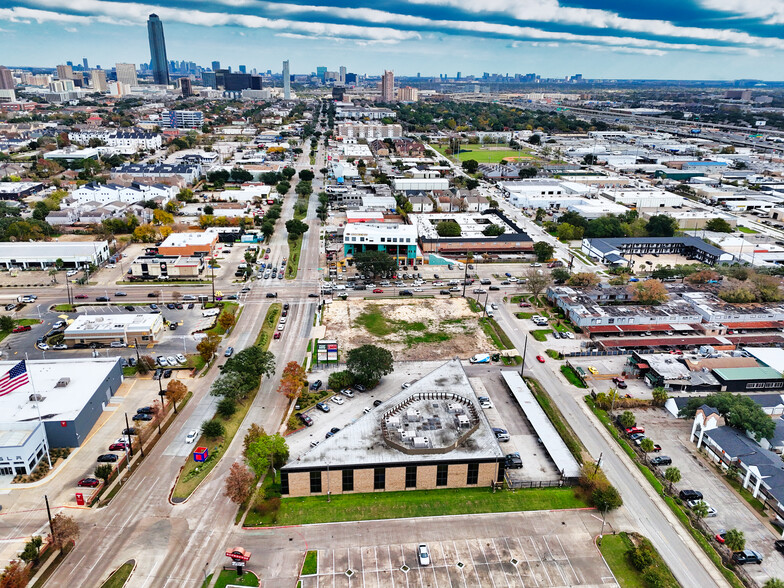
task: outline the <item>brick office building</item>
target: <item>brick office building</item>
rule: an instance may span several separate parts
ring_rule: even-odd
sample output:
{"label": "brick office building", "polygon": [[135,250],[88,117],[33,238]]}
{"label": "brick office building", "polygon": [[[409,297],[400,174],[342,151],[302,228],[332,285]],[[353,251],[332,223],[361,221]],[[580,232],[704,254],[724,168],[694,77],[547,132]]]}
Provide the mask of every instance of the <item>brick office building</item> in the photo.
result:
{"label": "brick office building", "polygon": [[433,371],[381,405],[373,409],[329,439],[291,460],[281,470],[283,495],[293,497],[310,495],[486,486],[503,479],[503,453],[487,420],[459,360],[452,360]]}

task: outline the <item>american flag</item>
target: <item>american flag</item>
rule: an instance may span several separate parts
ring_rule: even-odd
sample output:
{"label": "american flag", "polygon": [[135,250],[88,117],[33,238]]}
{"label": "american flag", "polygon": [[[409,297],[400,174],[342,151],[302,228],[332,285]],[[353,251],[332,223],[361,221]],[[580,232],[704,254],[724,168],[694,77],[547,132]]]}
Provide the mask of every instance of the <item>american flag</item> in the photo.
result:
{"label": "american flag", "polygon": [[4,396],[28,383],[29,379],[24,359],[22,360],[0,378],[0,396]]}

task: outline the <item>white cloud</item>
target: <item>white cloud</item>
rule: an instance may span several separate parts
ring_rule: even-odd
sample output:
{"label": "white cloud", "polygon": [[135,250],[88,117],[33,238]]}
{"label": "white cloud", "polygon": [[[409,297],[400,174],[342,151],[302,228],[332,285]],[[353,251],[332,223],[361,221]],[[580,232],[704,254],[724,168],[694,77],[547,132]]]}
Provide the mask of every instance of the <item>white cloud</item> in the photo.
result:
{"label": "white cloud", "polygon": [[774,25],[784,24],[784,0],[700,0],[700,5],[704,8],[717,11],[731,13],[735,15],[740,15],[744,17],[763,20],[765,24]]}

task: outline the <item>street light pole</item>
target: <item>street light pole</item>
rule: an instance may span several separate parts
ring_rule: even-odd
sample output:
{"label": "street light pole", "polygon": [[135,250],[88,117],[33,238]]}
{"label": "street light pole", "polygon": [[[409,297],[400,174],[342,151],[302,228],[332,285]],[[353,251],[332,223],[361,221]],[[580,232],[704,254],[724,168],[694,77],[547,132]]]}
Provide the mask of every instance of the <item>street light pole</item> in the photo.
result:
{"label": "street light pole", "polygon": [[520,375],[522,379],[523,376],[526,356],[527,350],[528,334],[527,336],[527,332],[524,337],[524,345],[522,361]]}

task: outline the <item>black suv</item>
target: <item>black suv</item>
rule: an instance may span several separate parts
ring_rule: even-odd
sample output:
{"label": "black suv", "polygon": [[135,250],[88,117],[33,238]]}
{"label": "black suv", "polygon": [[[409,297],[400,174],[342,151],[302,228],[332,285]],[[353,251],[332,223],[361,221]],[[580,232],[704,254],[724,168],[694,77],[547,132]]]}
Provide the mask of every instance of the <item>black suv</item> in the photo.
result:
{"label": "black suv", "polygon": [[309,427],[313,425],[313,420],[308,415],[300,413],[296,413],[296,416],[300,419],[302,423]]}
{"label": "black suv", "polygon": [[661,456],[657,456],[650,459],[650,464],[655,466],[672,465],[672,460],[669,456],[663,455]]}
{"label": "black suv", "polygon": [[505,463],[504,465],[506,469],[523,469],[523,463],[520,455],[516,453],[512,453],[505,456]]}
{"label": "black suv", "polygon": [[679,491],[679,497],[683,502],[694,500],[703,500],[703,494],[697,490],[688,489]]}
{"label": "black suv", "polygon": [[742,551],[734,552],[732,558],[733,561],[738,564],[743,564],[752,563],[761,564],[763,560],[763,556],[759,553],[753,550],[746,549]]}
{"label": "black suv", "polygon": [[322,381],[320,380],[316,380],[310,385],[310,389],[316,391],[314,390],[319,390],[322,386]]}

